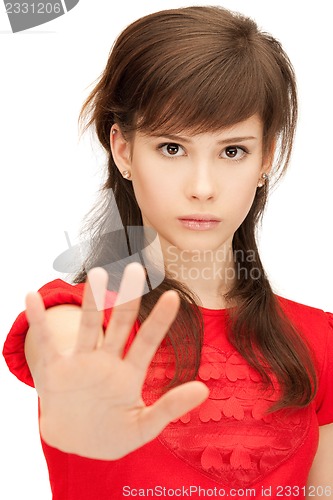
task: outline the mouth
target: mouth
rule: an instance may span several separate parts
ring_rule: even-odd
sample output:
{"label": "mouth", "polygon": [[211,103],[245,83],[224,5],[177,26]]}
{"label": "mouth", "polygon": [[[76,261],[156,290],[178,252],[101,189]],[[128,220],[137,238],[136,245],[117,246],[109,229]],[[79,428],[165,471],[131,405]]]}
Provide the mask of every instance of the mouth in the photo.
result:
{"label": "mouth", "polygon": [[192,214],[194,215],[183,216],[178,218],[183,227],[191,230],[200,231],[204,231],[212,229],[219,225],[222,220],[213,215],[209,214],[202,215],[198,214]]}
{"label": "mouth", "polygon": [[207,222],[219,222],[222,220],[221,219],[211,214],[191,214],[193,215],[189,215],[178,217],[179,220],[184,221],[188,221]]}

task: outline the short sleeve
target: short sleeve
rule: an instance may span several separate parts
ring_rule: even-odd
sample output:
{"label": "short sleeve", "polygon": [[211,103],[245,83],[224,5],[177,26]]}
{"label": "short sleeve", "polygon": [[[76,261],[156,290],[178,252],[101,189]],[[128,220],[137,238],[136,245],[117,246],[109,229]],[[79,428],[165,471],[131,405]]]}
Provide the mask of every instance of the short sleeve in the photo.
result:
{"label": "short sleeve", "polygon": [[[3,351],[3,355],[10,371],[21,381],[34,388],[34,382],[28,365],[26,359],[24,349],[25,339],[29,326],[25,312],[21,312],[16,319],[11,328],[4,343]],[[46,308],[49,308],[57,305],[66,304],[74,304],[80,306],[82,302],[84,284],[71,285],[59,279],[46,284],[38,290],[42,297]]]}
{"label": "short sleeve", "polygon": [[327,335],[325,335],[326,342],[325,351],[325,355],[319,378],[319,388],[316,399],[316,408],[318,421],[319,425],[325,425],[333,422],[333,313],[325,313],[327,320]]}

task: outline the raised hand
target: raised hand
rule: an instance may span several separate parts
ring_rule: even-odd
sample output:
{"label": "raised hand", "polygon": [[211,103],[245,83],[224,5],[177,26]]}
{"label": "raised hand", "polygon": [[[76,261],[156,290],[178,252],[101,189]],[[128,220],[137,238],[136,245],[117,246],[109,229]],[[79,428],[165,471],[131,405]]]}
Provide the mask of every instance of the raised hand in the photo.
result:
{"label": "raised hand", "polygon": [[[32,332],[39,344],[41,353],[35,366],[33,376],[41,404],[40,431],[45,442],[63,451],[95,459],[114,460],[120,458],[155,438],[169,422],[183,415],[208,397],[208,389],[203,383],[196,381],[186,383],[169,391],[151,406],[145,406],[141,396],[142,388],[149,365],[158,347],[176,316],[179,306],[179,295],[174,291],[168,291],[161,296],[148,317],[142,324],[125,357],[123,351],[130,331],[137,318],[145,276],[143,267],[137,263],[132,263],[125,270],[116,303],[102,342],[97,342],[103,320],[103,310],[97,310],[96,304],[104,300],[108,278],[106,271],[101,268],[96,268],[90,271],[85,285],[80,325],[75,348],[65,353],[59,353],[53,342],[42,299],[38,293],[29,293],[26,298],[26,311]],[[132,299],[126,302],[130,291]]]}

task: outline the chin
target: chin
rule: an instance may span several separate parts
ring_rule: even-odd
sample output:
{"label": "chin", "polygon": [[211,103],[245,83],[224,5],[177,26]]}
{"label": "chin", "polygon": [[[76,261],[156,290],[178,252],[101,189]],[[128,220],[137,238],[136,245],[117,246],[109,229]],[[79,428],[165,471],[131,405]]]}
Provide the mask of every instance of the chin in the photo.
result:
{"label": "chin", "polygon": [[189,251],[200,252],[209,251],[213,252],[218,250],[222,247],[227,243],[228,239],[225,240],[213,241],[210,242],[208,238],[204,238],[202,241],[198,242],[199,241],[191,242],[187,241],[186,243],[180,242],[174,242],[172,245],[176,247],[180,251]]}

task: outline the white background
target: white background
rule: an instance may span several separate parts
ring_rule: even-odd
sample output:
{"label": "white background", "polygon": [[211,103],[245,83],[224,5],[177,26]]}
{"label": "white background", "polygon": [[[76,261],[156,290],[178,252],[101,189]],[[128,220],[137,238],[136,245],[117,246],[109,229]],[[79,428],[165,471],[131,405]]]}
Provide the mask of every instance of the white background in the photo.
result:
{"label": "white background", "polygon": [[[37,289],[44,283],[63,276],[53,270],[52,262],[67,246],[64,231],[68,231],[73,243],[83,216],[92,204],[101,181],[104,156],[88,134],[79,141],[77,120],[81,104],[104,67],[113,41],[123,28],[138,17],[160,9],[200,4],[215,4],[204,1],[147,0],[140,2],[123,0],[119,2],[82,0],[68,15],[22,33],[12,34],[2,3],[0,13],[1,110],[0,133],[1,194],[0,199],[1,233],[1,289],[0,339],[2,344],[16,316],[24,307],[24,298],[27,291]],[[281,41],[294,64],[298,78],[300,105],[300,118],[294,153],[289,172],[271,197],[264,220],[260,243],[262,258],[275,291],[287,298],[333,312],[332,275],[332,214],[333,210],[332,139],[332,27],[333,3],[329,1],[304,2],[253,0],[225,0],[219,4],[254,17],[258,24]],[[10,373],[1,356],[0,362],[1,420],[0,432],[1,454],[0,499],[51,499],[47,470],[39,441],[37,417],[37,398],[35,390],[21,383]]]}

